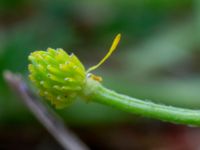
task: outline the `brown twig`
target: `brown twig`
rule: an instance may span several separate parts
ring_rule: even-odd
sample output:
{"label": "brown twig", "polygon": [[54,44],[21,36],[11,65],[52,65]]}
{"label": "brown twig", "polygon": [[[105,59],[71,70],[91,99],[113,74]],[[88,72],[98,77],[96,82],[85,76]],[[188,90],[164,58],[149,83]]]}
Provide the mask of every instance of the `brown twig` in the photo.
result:
{"label": "brown twig", "polygon": [[8,71],[4,71],[4,77],[7,83],[13,91],[14,92],[18,95],[30,110],[35,116],[46,128],[62,146],[64,149],[69,150],[88,150],[89,148],[73,133],[68,129],[65,126],[62,120],[46,105],[41,102],[34,93],[30,91],[25,83],[21,78],[20,75],[16,75]]}

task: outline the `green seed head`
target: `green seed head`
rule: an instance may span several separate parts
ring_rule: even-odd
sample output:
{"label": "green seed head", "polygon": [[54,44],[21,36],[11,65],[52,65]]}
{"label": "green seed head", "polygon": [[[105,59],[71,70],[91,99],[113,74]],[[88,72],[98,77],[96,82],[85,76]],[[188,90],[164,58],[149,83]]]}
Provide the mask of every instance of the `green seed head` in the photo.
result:
{"label": "green seed head", "polygon": [[54,105],[58,108],[66,106],[72,103],[82,90],[84,85],[85,85],[86,79],[86,72],[84,67],[77,57],[73,54],[69,55],[62,49],[54,49],[48,48],[47,51],[36,51],[32,53],[29,55],[29,59],[31,62],[31,64],[29,64],[29,68],[30,74],[29,76],[31,80],[39,90],[41,96],[42,96],[48,100]]}
{"label": "green seed head", "polygon": [[94,91],[95,85],[102,81],[101,77],[91,74],[90,72],[96,69],[108,59],[116,48],[120,40],[121,35],[119,33],[115,38],[108,52],[102,60],[96,65],[91,67],[86,71],[84,67],[77,57],[73,54],[69,55],[62,49],[54,49],[48,48],[47,51],[36,51],[30,54],[29,57],[30,62],[29,66],[30,76],[29,74],[30,79],[35,85],[39,90],[40,95],[51,102],[55,107],[60,108],[70,105],[74,101],[77,96],[81,96],[87,99],[88,95]]}

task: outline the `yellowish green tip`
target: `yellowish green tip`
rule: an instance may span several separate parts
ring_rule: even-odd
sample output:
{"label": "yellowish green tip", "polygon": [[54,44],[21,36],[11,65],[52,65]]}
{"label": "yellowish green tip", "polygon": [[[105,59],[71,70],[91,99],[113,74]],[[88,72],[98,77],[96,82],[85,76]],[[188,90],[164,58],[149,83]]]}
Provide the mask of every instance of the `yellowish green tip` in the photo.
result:
{"label": "yellowish green tip", "polygon": [[108,52],[104,57],[97,65],[90,67],[87,71],[87,73],[92,71],[96,69],[104,63],[111,55],[116,49],[116,48],[118,45],[121,38],[121,34],[120,33],[118,34],[117,35],[114,39],[112,44]]}

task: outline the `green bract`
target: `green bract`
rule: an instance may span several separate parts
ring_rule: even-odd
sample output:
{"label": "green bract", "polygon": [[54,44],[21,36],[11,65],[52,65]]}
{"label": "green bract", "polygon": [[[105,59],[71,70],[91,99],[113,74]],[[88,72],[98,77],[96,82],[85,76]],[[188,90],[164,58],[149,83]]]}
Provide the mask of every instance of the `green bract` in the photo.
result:
{"label": "green bract", "polygon": [[77,57],[73,54],[69,55],[62,49],[54,49],[48,48],[47,51],[36,51],[32,53],[29,55],[29,59],[31,62],[31,64],[29,64],[29,68],[30,74],[29,76],[31,80],[35,85],[35,86],[39,88],[40,94],[42,96],[51,101],[51,103],[57,107],[57,108],[66,106],[72,103],[77,96],[81,91],[86,81],[86,72],[84,67]]}

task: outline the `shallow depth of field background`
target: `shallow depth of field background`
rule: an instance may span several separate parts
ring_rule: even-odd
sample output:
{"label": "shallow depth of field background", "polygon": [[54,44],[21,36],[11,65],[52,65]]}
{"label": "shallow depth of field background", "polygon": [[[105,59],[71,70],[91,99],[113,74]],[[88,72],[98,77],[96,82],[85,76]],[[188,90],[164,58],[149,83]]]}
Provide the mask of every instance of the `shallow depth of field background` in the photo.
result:
{"label": "shallow depth of field background", "polygon": [[[29,53],[35,50],[45,50],[49,47],[56,48],[63,48],[69,53],[74,52],[87,67],[96,64],[106,53],[116,33],[122,33],[122,39],[117,50],[107,62],[98,69],[94,73],[103,77],[103,84],[107,87],[125,94],[146,100],[150,100],[168,105],[197,109],[200,109],[200,2],[196,0],[103,0],[86,0],[82,1],[58,0],[0,0],[0,149],[39,149],[62,149],[39,123],[24,105],[10,91],[3,80],[2,74],[4,70],[10,70],[14,72],[22,74],[25,80],[29,83],[27,67],[28,63],[27,57]],[[61,110],[56,110],[66,123],[91,149],[110,149],[163,150],[196,150],[200,148],[200,129],[179,125],[174,125],[136,116],[107,107],[92,103],[87,104],[79,99],[71,107]]]}

